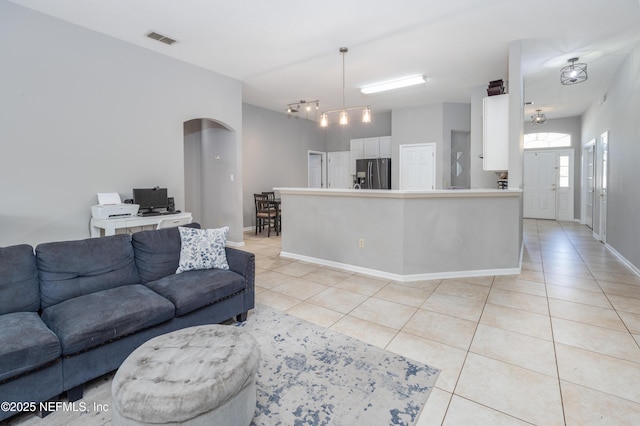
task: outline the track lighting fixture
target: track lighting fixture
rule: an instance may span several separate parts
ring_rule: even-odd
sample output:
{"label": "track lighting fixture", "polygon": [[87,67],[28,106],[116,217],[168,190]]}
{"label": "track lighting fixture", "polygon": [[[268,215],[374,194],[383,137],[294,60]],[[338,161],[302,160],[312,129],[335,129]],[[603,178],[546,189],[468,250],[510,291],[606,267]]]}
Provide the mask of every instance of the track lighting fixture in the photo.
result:
{"label": "track lighting fixture", "polygon": [[310,112],[315,104],[315,109],[318,110],[319,108],[319,100],[308,101],[306,100],[299,100],[301,101],[291,103],[287,105],[287,113],[296,113],[303,109],[308,112]]}

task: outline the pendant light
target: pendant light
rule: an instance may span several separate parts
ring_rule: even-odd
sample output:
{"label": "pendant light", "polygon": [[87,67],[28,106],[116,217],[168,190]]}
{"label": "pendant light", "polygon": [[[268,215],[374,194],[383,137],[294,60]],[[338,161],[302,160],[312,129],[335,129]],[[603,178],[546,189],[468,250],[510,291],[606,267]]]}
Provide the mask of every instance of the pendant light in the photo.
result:
{"label": "pendant light", "polygon": [[369,106],[346,107],[346,89],[345,66],[345,56],[348,51],[348,47],[342,47],[338,50],[342,56],[342,108],[334,110],[324,111],[321,115],[320,123],[321,127],[328,127],[330,114],[339,113],[338,123],[342,126],[345,126],[349,124],[348,110],[362,109],[362,123],[370,123],[372,118],[371,115],[371,110]]}
{"label": "pendant light", "polygon": [[579,60],[577,57],[567,60],[571,64],[561,69],[561,83],[564,85],[571,85],[580,83],[586,81],[588,77],[587,72],[587,65],[583,63],[575,63]]}
{"label": "pendant light", "polygon": [[539,124],[543,124],[546,120],[546,116],[543,114],[542,114],[540,109],[538,109],[536,114],[532,115],[531,118],[531,124],[535,125]]}

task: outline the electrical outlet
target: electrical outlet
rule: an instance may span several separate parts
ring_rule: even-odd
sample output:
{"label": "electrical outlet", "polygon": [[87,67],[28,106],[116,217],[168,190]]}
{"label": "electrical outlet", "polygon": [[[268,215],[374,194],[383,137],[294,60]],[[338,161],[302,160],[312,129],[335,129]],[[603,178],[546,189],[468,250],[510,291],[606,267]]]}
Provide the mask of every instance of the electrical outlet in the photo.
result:
{"label": "electrical outlet", "polygon": [[359,239],[359,246],[360,248],[364,248],[365,244],[365,243],[364,239]]}

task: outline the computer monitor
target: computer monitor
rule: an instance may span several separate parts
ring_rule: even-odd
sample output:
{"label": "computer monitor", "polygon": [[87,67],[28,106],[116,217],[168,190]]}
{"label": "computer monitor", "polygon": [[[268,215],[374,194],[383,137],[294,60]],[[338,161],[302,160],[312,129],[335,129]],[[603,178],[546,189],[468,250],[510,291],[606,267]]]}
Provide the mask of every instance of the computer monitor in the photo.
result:
{"label": "computer monitor", "polygon": [[164,209],[168,208],[169,204],[167,193],[167,188],[161,188],[158,187],[154,188],[133,188],[133,199],[135,204],[138,204],[141,210],[152,211],[159,209]]}

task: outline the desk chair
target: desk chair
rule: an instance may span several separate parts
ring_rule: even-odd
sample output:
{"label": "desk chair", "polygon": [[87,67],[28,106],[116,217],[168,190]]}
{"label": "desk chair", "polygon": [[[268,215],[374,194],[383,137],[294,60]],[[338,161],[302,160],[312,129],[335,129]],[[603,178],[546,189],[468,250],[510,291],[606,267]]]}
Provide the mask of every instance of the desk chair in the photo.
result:
{"label": "desk chair", "polygon": [[161,219],[158,223],[156,229],[161,229],[186,225],[192,222],[192,217],[185,217],[183,218],[171,218]]}

